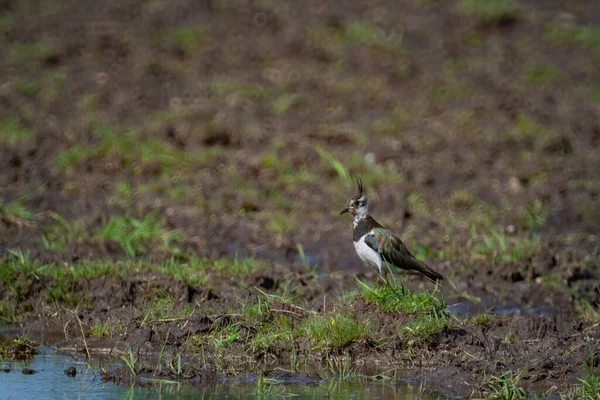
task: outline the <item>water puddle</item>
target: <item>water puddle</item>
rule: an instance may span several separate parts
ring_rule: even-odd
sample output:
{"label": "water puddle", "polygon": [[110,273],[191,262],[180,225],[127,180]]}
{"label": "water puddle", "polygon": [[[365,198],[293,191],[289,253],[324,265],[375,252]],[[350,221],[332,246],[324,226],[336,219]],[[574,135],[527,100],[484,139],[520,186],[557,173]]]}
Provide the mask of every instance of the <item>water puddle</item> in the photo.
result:
{"label": "water puddle", "polygon": [[487,313],[502,316],[521,314],[531,314],[548,317],[552,317],[556,314],[551,307],[544,305],[520,306],[508,303],[506,304],[497,304],[493,298],[482,298],[480,302],[475,302],[450,296],[448,300],[448,310],[457,315],[469,317],[481,313]]}
{"label": "water puddle", "polygon": [[[420,382],[412,382],[408,379],[398,379],[382,374],[379,379],[355,375],[344,377],[336,376],[327,371],[320,371],[318,379],[308,379],[291,375],[283,380],[276,374],[269,379],[256,374],[245,374],[234,376],[220,376],[205,382],[186,384],[173,381],[148,378],[141,378],[140,383],[130,386],[117,385],[111,382],[103,382],[100,372],[102,368],[109,369],[121,366],[120,362],[104,358],[95,358],[88,364],[74,360],[71,356],[61,354],[49,347],[41,347],[39,354],[27,361],[0,360],[0,398],[9,399],[29,399],[33,398],[48,399],[155,399],[203,398],[232,399],[255,397],[261,398],[270,397],[322,397],[368,399],[381,399],[394,398],[407,400],[418,399],[429,400],[441,398],[436,395],[428,394],[420,389]],[[76,376],[69,376],[64,372],[71,367],[76,367]]]}

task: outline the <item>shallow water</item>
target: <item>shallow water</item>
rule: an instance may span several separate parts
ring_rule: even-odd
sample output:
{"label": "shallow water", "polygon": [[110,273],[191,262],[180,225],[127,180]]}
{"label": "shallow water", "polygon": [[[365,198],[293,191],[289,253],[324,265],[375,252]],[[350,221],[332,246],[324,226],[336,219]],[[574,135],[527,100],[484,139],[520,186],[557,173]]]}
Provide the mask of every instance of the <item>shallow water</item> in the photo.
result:
{"label": "shallow water", "polygon": [[[0,369],[9,368],[11,372],[0,372],[0,399],[167,399],[192,398],[211,398],[224,399],[282,397],[309,398],[330,398],[381,399],[394,398],[407,400],[418,399],[427,400],[441,398],[420,391],[419,382],[410,384],[408,380],[392,379],[380,381],[358,377],[349,377],[343,378],[330,375],[318,382],[309,382],[300,378],[283,382],[254,375],[243,375],[231,378],[222,377],[205,383],[187,384],[149,379],[143,380],[142,384],[129,387],[117,385],[111,382],[103,383],[99,372],[102,367],[109,369],[121,364],[100,359],[93,359],[89,366],[83,363],[77,363],[71,356],[60,354],[49,348],[40,348],[41,353],[28,362],[3,360],[0,364]],[[75,366],[78,374],[74,377],[69,377],[64,372],[69,366]],[[26,368],[33,369],[35,373],[29,376],[21,372]],[[329,371],[323,371],[320,376],[327,376]]]}

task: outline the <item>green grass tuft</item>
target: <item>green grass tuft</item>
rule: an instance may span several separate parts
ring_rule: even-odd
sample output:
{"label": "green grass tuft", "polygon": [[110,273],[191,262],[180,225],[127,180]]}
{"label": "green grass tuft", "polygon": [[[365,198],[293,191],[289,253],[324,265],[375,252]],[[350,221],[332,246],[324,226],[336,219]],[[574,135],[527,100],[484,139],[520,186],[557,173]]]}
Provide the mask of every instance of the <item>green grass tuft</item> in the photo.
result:
{"label": "green grass tuft", "polygon": [[537,85],[542,86],[546,86],[556,82],[562,78],[562,71],[558,68],[554,66],[538,65],[529,65],[525,67],[525,76],[528,81]]}
{"label": "green grass tuft", "polygon": [[349,172],[339,159],[338,159],[332,154],[319,146],[315,146],[315,150],[319,155],[329,166],[331,168],[336,171],[340,178],[346,182],[350,182],[351,180]]}
{"label": "green grass tuft", "polygon": [[475,15],[485,20],[495,20],[513,15],[516,11],[516,6],[512,0],[460,0],[459,4],[459,8],[464,14]]}
{"label": "green grass tuft", "polygon": [[14,200],[10,202],[6,202],[0,197],[0,217],[13,221],[17,220],[22,219],[26,220],[34,218],[34,213],[23,205],[20,200]]}
{"label": "green grass tuft", "polygon": [[535,235],[528,237],[518,237],[509,235],[502,229],[490,229],[486,232],[475,234],[476,230],[472,230],[472,236],[476,241],[473,247],[473,252],[479,254],[485,255],[491,261],[498,261],[510,263],[526,261],[538,254],[541,249],[541,241],[539,236]]}
{"label": "green grass tuft", "polygon": [[106,321],[97,321],[97,322],[93,324],[92,328],[90,329],[89,336],[92,337],[100,337],[107,336],[111,335],[112,329],[111,325]]}
{"label": "green grass tuft", "polygon": [[388,281],[382,285],[377,285],[371,287],[360,281],[357,281],[362,288],[362,297],[368,303],[375,304],[384,311],[391,312],[413,313],[420,314],[429,314],[441,316],[447,315],[447,311],[445,301],[442,297],[437,297],[438,290],[431,291],[413,292],[406,289],[399,279],[393,279],[392,281]]}
{"label": "green grass tuft", "polygon": [[476,315],[475,315],[470,318],[470,323],[477,325],[484,325],[491,321],[492,317],[489,313],[480,313]]}
{"label": "green grass tuft", "polygon": [[564,27],[557,25],[549,25],[547,31],[547,37],[550,42],[554,44],[561,44],[568,43],[577,44],[583,47],[589,48],[596,51],[600,51],[600,26],[592,26]]}
{"label": "green grass tuft", "polygon": [[52,56],[56,52],[54,44],[46,40],[41,40],[33,43],[16,43],[11,46],[9,58],[11,62],[22,65],[36,65]]}
{"label": "green grass tuft", "polygon": [[94,237],[99,239],[108,240],[114,240],[119,242],[128,255],[132,257],[146,253],[145,243],[149,241],[162,242],[163,248],[169,248],[170,244],[181,240],[180,235],[175,231],[169,231],[165,229],[163,220],[158,217],[156,213],[152,212],[140,220],[127,215],[121,217],[117,216],[110,219]]}
{"label": "green grass tuft", "polygon": [[523,371],[516,373],[509,370],[504,372],[499,376],[494,376],[490,378],[486,386],[489,392],[488,399],[493,400],[527,400],[528,398],[526,391],[519,385],[521,376]]}
{"label": "green grass tuft", "polygon": [[407,337],[411,337],[422,340],[426,339],[443,331],[450,325],[447,317],[438,318],[427,315],[397,326],[397,332],[400,336]]}
{"label": "green grass tuft", "polygon": [[0,121],[0,143],[5,145],[11,147],[21,142],[28,140],[33,137],[34,134],[32,130],[22,126],[20,121],[14,117],[10,117],[4,119]]}
{"label": "green grass tuft", "polygon": [[309,339],[313,348],[319,350],[338,350],[356,341],[367,338],[371,330],[372,324],[368,321],[358,321],[351,317],[341,314],[337,314],[332,316],[316,315],[311,315],[303,322],[302,327]]}

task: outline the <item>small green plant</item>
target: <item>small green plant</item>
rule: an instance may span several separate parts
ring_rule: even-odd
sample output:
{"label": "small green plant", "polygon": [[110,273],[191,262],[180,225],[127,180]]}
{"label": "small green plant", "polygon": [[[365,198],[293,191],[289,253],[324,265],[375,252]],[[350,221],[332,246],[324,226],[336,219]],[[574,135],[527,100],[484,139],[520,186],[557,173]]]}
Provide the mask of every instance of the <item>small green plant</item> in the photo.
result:
{"label": "small green plant", "polygon": [[544,138],[548,136],[548,128],[544,125],[540,123],[533,117],[523,113],[520,113],[517,117],[515,124],[512,129],[508,132],[509,136],[518,139],[529,139]]}
{"label": "small green plant", "polygon": [[41,87],[39,82],[35,80],[30,79],[23,77],[16,77],[12,82],[12,84],[17,91],[21,94],[27,97],[34,97],[40,91]]}
{"label": "small green plant", "polygon": [[512,0],[461,0],[459,3],[459,8],[463,13],[477,16],[487,21],[496,20],[514,15],[516,11],[516,6]]}
{"label": "small green plant", "polygon": [[531,237],[514,237],[507,234],[502,228],[498,229],[490,229],[485,233],[477,234],[478,240],[473,247],[473,252],[487,256],[489,260],[494,261],[509,262],[518,262],[525,261],[532,258],[537,255],[541,248],[541,241],[539,236],[535,235]]}
{"label": "small green plant", "polygon": [[407,200],[410,207],[410,210],[423,217],[428,217],[430,214],[429,207],[427,201],[425,197],[422,193],[416,192],[411,192]]}
{"label": "small green plant", "polygon": [[5,145],[11,147],[21,142],[28,140],[33,137],[34,133],[31,129],[24,127],[18,119],[13,117],[8,117],[0,121],[0,143]]}
{"label": "small green plant", "polygon": [[261,373],[257,378],[256,381],[253,395],[260,399],[274,397],[285,397],[285,388],[276,386],[281,382],[274,379],[264,377]]}
{"label": "small green plant", "polygon": [[545,224],[547,215],[547,208],[543,205],[541,201],[536,199],[536,200],[529,204],[526,209],[522,218],[524,228],[530,231],[536,231]]}
{"label": "small green plant", "polygon": [[344,39],[348,42],[354,42],[373,47],[379,47],[399,56],[403,55],[405,51],[402,41],[402,35],[395,32],[391,32],[388,34],[381,29],[366,21],[353,21],[345,28],[344,35]]}
{"label": "small green plant", "polygon": [[590,344],[589,340],[586,336],[586,343],[588,347],[588,357],[586,361],[587,371],[587,375],[578,379],[577,392],[577,399],[584,400],[596,400],[600,399],[600,367],[597,367],[598,363],[594,350]]}
{"label": "small green plant", "polygon": [[175,231],[169,231],[164,228],[164,221],[158,217],[156,213],[152,212],[140,220],[128,215],[112,217],[94,237],[99,239],[108,240],[114,240],[120,243],[122,247],[130,257],[143,254],[146,251],[144,243],[148,241],[157,241],[162,242],[163,248],[169,248],[170,244],[181,240],[180,235]]}
{"label": "small green plant", "polygon": [[12,45],[10,49],[10,55],[9,57],[11,62],[22,65],[31,65],[36,66],[41,62],[47,59],[56,52],[54,44],[46,39],[31,43],[17,43]]}
{"label": "small green plant", "polygon": [[273,103],[273,109],[276,114],[282,114],[291,107],[300,102],[302,98],[302,95],[293,93],[289,94],[285,94],[278,97]]}
{"label": "small green plant", "polygon": [[471,206],[474,202],[474,197],[472,193],[467,190],[463,189],[453,190],[451,197],[452,204],[456,207],[462,207],[466,208]]}
{"label": "small green plant", "polygon": [[133,378],[136,376],[136,372],[135,367],[136,361],[135,357],[131,348],[129,348],[128,351],[127,355],[121,355],[120,358],[124,361],[126,365],[129,369]]}
{"label": "small green plant", "polygon": [[504,372],[499,376],[494,376],[490,378],[486,386],[489,392],[488,399],[493,400],[527,400],[527,392],[519,385],[521,377],[524,371],[514,372],[509,370]]}
{"label": "small green plant", "polygon": [[596,26],[586,26],[564,27],[550,23],[547,30],[547,37],[550,42],[554,44],[573,43],[593,50],[600,51],[600,27]]}
{"label": "small green plant", "polygon": [[484,325],[491,321],[492,318],[490,314],[486,312],[484,312],[473,316],[470,320],[471,323],[477,325]]}
{"label": "small green plant", "polygon": [[141,326],[145,326],[167,318],[183,318],[191,314],[193,310],[191,305],[186,305],[183,307],[177,307],[176,302],[170,294],[161,291],[154,295],[151,300],[147,300],[143,308],[144,310],[144,317],[140,324]]}
{"label": "small green plant", "polygon": [[303,330],[309,338],[314,349],[323,350],[336,350],[344,347],[357,340],[366,339],[370,332],[372,324],[368,321],[358,321],[352,317],[341,314],[337,314],[332,316],[320,315],[311,315],[303,322],[302,326]]}
{"label": "small green plant", "polygon": [[230,323],[212,332],[208,337],[204,338],[208,343],[213,345],[217,351],[221,352],[228,347],[240,337],[241,323]]}
{"label": "small green plant", "polygon": [[109,336],[111,333],[111,326],[108,321],[96,321],[92,327],[89,333],[90,338],[91,337],[98,337]]}
{"label": "small green plant", "polygon": [[298,227],[293,216],[288,213],[278,212],[267,212],[267,219],[265,227],[267,231],[276,234],[282,234],[291,232]]}
{"label": "small green plant", "polygon": [[24,360],[30,358],[34,355],[40,353],[36,348],[37,345],[25,334],[20,336],[17,336],[11,340],[0,338],[0,359],[7,357],[19,360]]}
{"label": "small green plant", "polygon": [[546,86],[555,82],[561,78],[562,74],[561,70],[556,67],[552,66],[538,65],[529,65],[525,67],[525,76],[528,81],[537,85],[542,86]]}
{"label": "small green plant", "polygon": [[178,377],[181,377],[183,373],[183,369],[182,358],[180,353],[176,353],[178,354],[170,360],[169,361],[169,367],[173,374]]}
{"label": "small green plant", "polygon": [[366,302],[378,305],[383,311],[408,313],[425,314],[447,315],[447,311],[445,301],[442,297],[437,296],[438,292],[437,289],[431,292],[424,291],[420,292],[413,292],[405,288],[399,279],[393,278],[391,281],[385,280],[383,285],[377,285],[371,287],[360,281],[357,282],[362,289],[362,297]]}
{"label": "small green plant", "polygon": [[70,222],[60,215],[49,210],[46,214],[56,222],[52,225],[48,226],[41,226],[40,229],[42,236],[42,242],[45,248],[52,250],[64,251],[69,242],[76,239],[83,239],[87,237],[87,233],[85,229],[85,223],[81,221]]}
{"label": "small green plant", "polygon": [[599,310],[594,307],[590,302],[583,298],[578,298],[575,304],[575,311],[579,318],[592,323],[600,323],[600,314]]}
{"label": "small green plant", "polygon": [[202,44],[206,37],[206,30],[201,27],[179,27],[171,29],[166,32],[166,35],[159,35],[166,38],[169,44],[176,45],[189,54],[192,54],[201,49]]}
{"label": "small green plant", "polygon": [[26,220],[32,219],[34,216],[33,212],[28,209],[21,203],[20,199],[14,200],[9,202],[5,202],[1,197],[0,200],[0,218],[3,218],[9,221]]}
{"label": "small green plant", "polygon": [[422,340],[427,339],[445,330],[449,325],[448,320],[444,314],[440,317],[437,317],[429,315],[421,316],[416,319],[397,326],[397,333],[403,337],[410,337]]}
{"label": "small green plant", "polygon": [[336,171],[340,178],[342,178],[346,183],[351,181],[350,175],[348,171],[342,163],[334,156],[330,153],[319,146],[315,146],[315,149],[322,159],[327,162],[332,169]]}

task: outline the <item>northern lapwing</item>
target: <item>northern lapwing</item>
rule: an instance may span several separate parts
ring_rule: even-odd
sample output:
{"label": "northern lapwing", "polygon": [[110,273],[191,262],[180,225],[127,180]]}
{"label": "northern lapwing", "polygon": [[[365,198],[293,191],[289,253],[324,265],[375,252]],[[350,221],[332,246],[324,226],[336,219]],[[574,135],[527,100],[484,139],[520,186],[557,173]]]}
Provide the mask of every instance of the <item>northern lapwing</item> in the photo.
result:
{"label": "northern lapwing", "polygon": [[348,200],[347,207],[342,210],[340,215],[349,212],[353,215],[353,240],[355,249],[358,255],[364,263],[377,267],[380,276],[385,278],[386,264],[395,269],[401,269],[411,273],[423,276],[434,283],[438,280],[444,280],[443,276],[424,263],[416,259],[409,251],[398,236],[378,223],[369,213],[367,198],[363,190],[362,180],[356,178],[358,189],[358,193]]}

